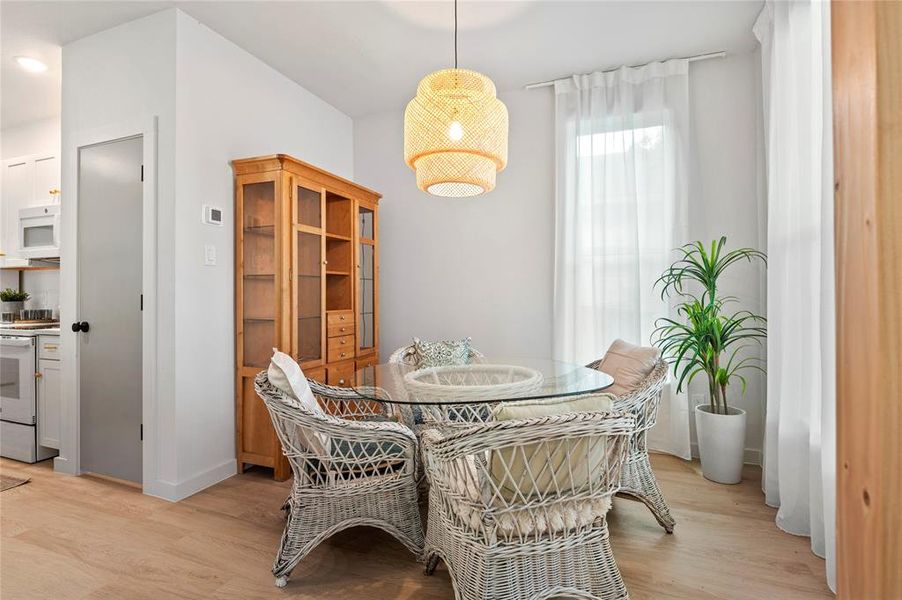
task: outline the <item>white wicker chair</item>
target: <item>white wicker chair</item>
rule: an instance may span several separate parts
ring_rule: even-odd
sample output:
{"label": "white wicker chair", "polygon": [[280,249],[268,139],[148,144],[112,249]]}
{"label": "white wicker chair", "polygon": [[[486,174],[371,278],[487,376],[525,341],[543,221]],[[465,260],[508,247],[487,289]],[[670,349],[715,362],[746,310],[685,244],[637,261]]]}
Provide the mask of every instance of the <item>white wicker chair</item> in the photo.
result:
{"label": "white wicker chair", "polygon": [[426,542],[427,574],[432,574],[440,557],[448,566],[457,600],[543,600],[557,596],[591,599],[624,599],[629,597],[611,551],[606,516],[618,484],[635,418],[624,414],[573,413],[533,419],[489,422],[458,430],[425,430],[421,440],[426,471],[431,484]]}
{"label": "white wicker chair", "polygon": [[[668,373],[668,363],[659,360],[652,371],[633,391],[614,398],[614,410],[634,415],[636,419],[636,430],[631,439],[628,457],[621,476],[621,488],[617,494],[644,502],[667,533],[672,533],[675,523],[650,465],[647,444],[647,433],[656,422],[657,412]],[[602,360],[588,364],[587,367],[599,370]]]}
{"label": "white wicker chair", "polygon": [[284,587],[294,567],[321,542],[333,534],[350,527],[364,525],[380,528],[391,534],[421,559],[424,542],[414,477],[416,469],[417,441],[412,431],[401,423],[386,420],[376,421],[381,404],[364,400],[351,389],[328,387],[310,380],[311,388],[324,410],[323,415],[307,409],[271,385],[264,370],[255,378],[255,389],[266,405],[294,476],[290,495],[284,507],[287,511],[287,521],[273,569],[277,587]]}
{"label": "white wicker chair", "polygon": [[[400,414],[400,418],[410,427],[415,430],[421,429],[423,425],[423,409],[418,406],[399,406]],[[396,349],[390,356],[388,362],[408,365],[413,367],[417,367],[415,356],[415,345],[410,345]],[[484,354],[474,348],[470,348],[468,357],[468,361],[484,358]]]}

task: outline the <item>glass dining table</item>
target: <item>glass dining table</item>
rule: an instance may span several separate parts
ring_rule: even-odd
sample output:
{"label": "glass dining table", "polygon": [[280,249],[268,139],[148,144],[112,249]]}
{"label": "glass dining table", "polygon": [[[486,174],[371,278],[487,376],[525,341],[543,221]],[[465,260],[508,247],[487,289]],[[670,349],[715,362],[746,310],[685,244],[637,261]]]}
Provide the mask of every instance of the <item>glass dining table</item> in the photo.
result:
{"label": "glass dining table", "polygon": [[404,363],[385,363],[368,366],[357,371],[354,390],[361,398],[389,405],[406,420],[421,419],[441,421],[445,423],[485,422],[490,416],[492,407],[502,402],[538,401],[570,396],[577,396],[601,392],[613,384],[612,376],[594,369],[546,358],[487,356],[473,359],[469,364],[423,368]]}

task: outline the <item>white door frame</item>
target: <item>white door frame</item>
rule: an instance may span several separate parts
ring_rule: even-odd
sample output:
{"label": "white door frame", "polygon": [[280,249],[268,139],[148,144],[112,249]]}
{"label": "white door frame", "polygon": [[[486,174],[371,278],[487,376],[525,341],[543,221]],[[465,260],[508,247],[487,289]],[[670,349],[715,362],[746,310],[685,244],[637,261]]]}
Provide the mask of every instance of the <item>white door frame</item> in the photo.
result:
{"label": "white door frame", "polygon": [[143,424],[142,479],[145,493],[154,487],[159,475],[158,451],[157,338],[157,117],[153,116],[110,125],[74,134],[63,147],[65,161],[62,181],[61,300],[60,309],[62,362],[61,427],[60,454],[54,461],[55,471],[75,475],[80,474],[80,404],[79,393],[80,371],[77,334],[71,331],[71,324],[79,320],[78,293],[78,190],[79,150],[84,147],[143,135],[143,156],[144,172],[142,210],[143,243],[142,262],[143,309],[142,316],[142,416]]}

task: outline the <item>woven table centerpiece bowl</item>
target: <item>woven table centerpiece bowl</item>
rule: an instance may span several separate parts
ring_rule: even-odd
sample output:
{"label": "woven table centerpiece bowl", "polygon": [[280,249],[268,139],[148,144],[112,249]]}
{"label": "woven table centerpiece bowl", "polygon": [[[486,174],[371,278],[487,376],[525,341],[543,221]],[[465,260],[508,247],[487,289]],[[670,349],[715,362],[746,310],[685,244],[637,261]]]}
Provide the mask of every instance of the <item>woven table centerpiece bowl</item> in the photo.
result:
{"label": "woven table centerpiece bowl", "polygon": [[420,402],[435,402],[462,403],[486,401],[496,401],[511,398],[525,397],[541,388],[544,379],[542,373],[533,369],[520,366],[493,364],[468,364],[427,368],[407,373],[404,378],[408,392]]}

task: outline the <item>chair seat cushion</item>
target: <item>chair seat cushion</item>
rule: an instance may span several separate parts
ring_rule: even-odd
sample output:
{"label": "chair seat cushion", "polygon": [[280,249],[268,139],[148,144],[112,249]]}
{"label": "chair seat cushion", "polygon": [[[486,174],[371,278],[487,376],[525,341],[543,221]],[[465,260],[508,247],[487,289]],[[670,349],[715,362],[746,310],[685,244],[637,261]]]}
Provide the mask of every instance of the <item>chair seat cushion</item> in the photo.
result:
{"label": "chair seat cushion", "polygon": [[[489,456],[490,476],[505,500],[516,501],[526,497],[583,488],[606,472],[607,446],[603,438],[584,438],[567,442],[558,440],[506,447],[491,451]],[[607,394],[588,395],[522,402],[500,403],[493,413],[496,421],[523,420],[570,413],[591,412],[611,412],[614,398]]]}
{"label": "chair seat cushion", "polygon": [[531,536],[557,533],[590,526],[599,518],[603,518],[611,507],[611,497],[607,496],[581,500],[565,500],[556,502],[544,508],[523,508],[507,509],[500,506],[495,510],[486,510],[480,499],[480,492],[473,483],[477,480],[475,460],[471,454],[466,461],[472,473],[457,480],[455,495],[459,497],[449,503],[453,511],[463,525],[475,532],[486,532],[493,543],[496,539],[513,540],[523,536]]}
{"label": "chair seat cushion", "polygon": [[621,396],[635,391],[644,380],[654,369],[660,357],[660,352],[659,348],[636,346],[618,338],[610,346],[602,360],[599,369],[613,377],[614,382],[606,391],[616,396]]}

